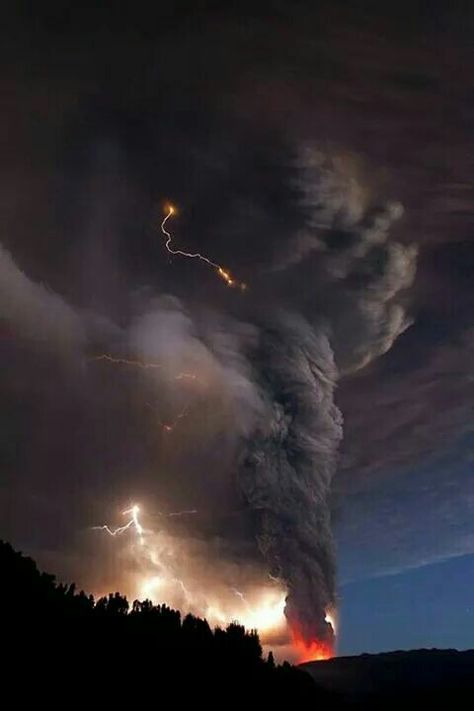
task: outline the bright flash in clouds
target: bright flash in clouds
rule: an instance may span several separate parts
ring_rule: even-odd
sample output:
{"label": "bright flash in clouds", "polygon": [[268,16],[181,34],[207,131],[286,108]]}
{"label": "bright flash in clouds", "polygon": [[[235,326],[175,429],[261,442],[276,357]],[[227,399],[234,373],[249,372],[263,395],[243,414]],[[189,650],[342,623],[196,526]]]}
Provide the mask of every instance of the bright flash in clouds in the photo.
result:
{"label": "bright flash in clouds", "polygon": [[[171,536],[161,526],[159,531],[145,529],[140,520],[141,508],[137,503],[121,512],[123,516],[130,516],[129,520],[121,526],[113,528],[108,525],[94,526],[94,530],[101,530],[117,539],[128,531],[139,541],[140,547],[129,546],[128,551],[139,571],[134,579],[134,595],[139,599],[149,599],[155,604],[164,603],[179,609],[185,614],[189,612],[206,617],[211,625],[224,626],[233,621],[237,621],[248,629],[257,629],[264,638],[266,633],[285,629],[286,623],[284,612],[286,592],[277,580],[264,582],[261,587],[252,586],[250,590],[233,587],[226,579],[227,572],[223,572],[222,578],[202,580],[199,576],[192,552],[186,552],[183,542]],[[196,509],[184,509],[166,513],[156,512],[162,520],[199,514]]]}
{"label": "bright flash in clouds", "polygon": [[335,634],[337,634],[337,620],[335,614],[335,613],[330,610],[327,610],[325,616],[325,622],[326,622],[331,626],[334,633]]}
{"label": "bright flash in clouds", "polygon": [[286,592],[275,590],[264,590],[253,602],[249,602],[245,596],[238,590],[239,596],[244,604],[243,609],[236,613],[236,619],[248,629],[256,629],[263,633],[278,629],[284,627],[286,623],[284,613]]}
{"label": "bright flash in clouds", "polygon": [[[130,517],[126,523],[113,529],[107,525],[94,527],[124,542],[125,548],[120,551],[120,560],[125,561],[124,553],[129,556],[129,564],[124,566],[123,579],[128,581],[128,594],[139,600],[149,599],[153,604],[165,604],[180,610],[183,615],[190,613],[205,618],[211,626],[225,627],[232,622],[237,622],[249,630],[257,630],[263,645],[273,645],[272,640],[291,637],[291,652],[286,648],[285,655],[295,655],[298,661],[329,658],[333,653],[330,646],[317,640],[308,641],[295,629],[289,630],[285,614],[287,591],[279,579],[268,575],[262,576],[258,584],[255,574],[233,568],[231,573],[224,563],[222,569],[214,566],[210,575],[206,556],[199,548],[193,549],[193,539],[181,539],[166,530],[166,521],[176,517],[198,515],[197,509],[186,509],[168,512],[154,512],[162,524],[158,530],[145,529],[141,522],[141,509],[136,503],[123,511],[121,515]],[[336,630],[336,620],[334,611],[328,609],[325,620]],[[133,539],[138,540],[139,546],[130,544]],[[121,535],[128,531],[132,537]]]}
{"label": "bright flash in clouds", "polygon": [[92,530],[104,530],[110,535],[114,537],[123,533],[127,530],[132,528],[136,531],[140,544],[143,545],[144,541],[143,534],[145,532],[139,520],[138,516],[140,512],[140,509],[138,505],[134,504],[128,509],[122,512],[122,515],[131,515],[130,520],[125,525],[112,529],[108,525],[94,526]]}

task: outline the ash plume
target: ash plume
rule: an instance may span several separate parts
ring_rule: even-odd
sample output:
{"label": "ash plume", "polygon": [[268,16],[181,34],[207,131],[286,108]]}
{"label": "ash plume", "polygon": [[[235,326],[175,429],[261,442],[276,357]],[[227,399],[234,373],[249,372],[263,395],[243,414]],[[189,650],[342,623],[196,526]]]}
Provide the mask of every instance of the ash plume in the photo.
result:
{"label": "ash plume", "polygon": [[290,624],[309,642],[314,639],[332,641],[334,631],[325,619],[327,610],[336,607],[336,567],[329,501],[332,478],[336,469],[338,446],[342,437],[342,416],[334,402],[334,390],[340,374],[357,370],[388,350],[394,341],[409,325],[404,308],[397,298],[399,293],[410,285],[414,277],[416,249],[389,240],[389,227],[402,213],[401,206],[391,203],[377,207],[372,206],[354,174],[352,161],[323,155],[319,150],[306,148],[298,161],[300,205],[306,218],[303,241],[300,234],[287,241],[285,259],[280,259],[278,271],[288,271],[288,286],[295,288],[295,280],[302,277],[297,268],[310,269],[299,288],[300,312],[274,313],[261,328],[259,349],[254,361],[257,382],[266,405],[265,415],[248,442],[240,473],[241,485],[249,505],[257,512],[259,545],[274,574],[282,577],[288,588],[286,612]]}
{"label": "ash plume", "polygon": [[[114,472],[114,484],[121,492],[140,481],[142,490],[173,510],[197,510],[196,516],[175,519],[177,525],[209,555],[209,566],[198,566],[192,585],[223,589],[223,582],[240,591],[242,570],[263,568],[287,589],[285,613],[290,626],[308,643],[320,639],[332,647],[334,632],[325,615],[336,606],[336,556],[331,524],[330,495],[342,434],[342,416],[333,398],[338,381],[387,351],[409,324],[400,293],[411,285],[415,271],[416,250],[390,239],[390,229],[403,210],[395,203],[379,203],[363,185],[356,162],[345,153],[335,156],[308,145],[298,152],[284,176],[297,220],[275,234],[269,254],[265,252],[270,230],[256,244],[258,266],[250,273],[248,294],[234,294],[217,306],[207,294],[161,292],[152,298],[131,292],[131,313],[120,325],[80,312],[27,279],[6,255],[3,265],[11,276],[1,293],[4,316],[22,333],[34,334],[45,318],[50,341],[67,342],[76,359],[112,351],[117,359],[90,358],[73,390],[66,381],[57,383],[53,408],[74,395],[74,418],[84,423],[76,449],[76,471],[97,465],[98,423],[113,444],[114,456],[103,456],[103,467]],[[179,421],[180,445],[158,430],[157,423],[173,420],[177,413],[186,413]],[[136,359],[160,364],[156,369],[132,369]],[[180,380],[182,372],[197,374],[195,379]],[[54,432],[48,433],[53,449],[58,447]],[[229,512],[243,507],[237,518]],[[104,497],[102,476],[98,488]]]}
{"label": "ash plume", "polygon": [[342,434],[342,419],[333,399],[337,373],[330,344],[324,332],[318,332],[301,318],[289,314],[263,332],[258,357],[261,364],[260,383],[267,405],[266,415],[248,445],[241,471],[241,484],[247,500],[258,516],[258,540],[260,548],[271,568],[271,573],[285,580],[288,591],[286,614],[290,623],[298,628],[306,639],[330,640],[334,631],[325,620],[325,611],[335,606],[335,555],[328,502],[332,477],[335,471],[337,450]]}

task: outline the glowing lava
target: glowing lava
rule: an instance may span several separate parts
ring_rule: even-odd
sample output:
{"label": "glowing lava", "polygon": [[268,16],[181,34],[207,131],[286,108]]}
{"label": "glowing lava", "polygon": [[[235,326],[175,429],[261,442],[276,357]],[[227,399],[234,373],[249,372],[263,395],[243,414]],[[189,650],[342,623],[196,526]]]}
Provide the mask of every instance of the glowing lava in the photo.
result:
{"label": "glowing lava", "polygon": [[315,640],[307,641],[301,633],[299,629],[295,628],[291,629],[292,644],[297,654],[297,663],[300,663],[312,661],[323,661],[334,657],[334,652],[332,644],[329,642],[321,640]]}

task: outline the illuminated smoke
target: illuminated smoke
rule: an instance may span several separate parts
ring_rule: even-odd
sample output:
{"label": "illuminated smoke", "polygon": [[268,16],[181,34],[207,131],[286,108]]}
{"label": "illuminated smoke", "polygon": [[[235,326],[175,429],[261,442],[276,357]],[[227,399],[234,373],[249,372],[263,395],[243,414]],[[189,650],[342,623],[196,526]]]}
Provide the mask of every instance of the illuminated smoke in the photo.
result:
{"label": "illuminated smoke", "polygon": [[[132,518],[122,526],[113,529],[107,525],[93,527],[93,530],[102,530],[114,538],[120,537],[128,531],[133,535],[130,552],[139,568],[133,578],[130,592],[139,599],[148,599],[155,603],[165,603],[178,608],[185,614],[189,612],[206,617],[211,625],[223,626],[237,620],[248,629],[258,629],[264,642],[268,637],[285,630],[286,623],[284,612],[286,594],[280,585],[255,584],[253,572],[249,578],[252,582],[247,594],[229,585],[229,569],[224,565],[220,571],[218,566],[213,578],[206,584],[200,569],[204,562],[200,549],[172,536],[163,529],[156,531],[144,527],[139,520],[140,508],[136,504],[122,513]],[[192,509],[157,515],[171,518],[198,514],[197,510]],[[140,544],[134,549],[133,538]],[[233,575],[238,575],[238,571],[234,571]]]}
{"label": "illuminated smoke", "polygon": [[325,622],[329,624],[333,630],[335,636],[337,633],[337,628],[336,613],[330,610],[327,610],[325,614]]}

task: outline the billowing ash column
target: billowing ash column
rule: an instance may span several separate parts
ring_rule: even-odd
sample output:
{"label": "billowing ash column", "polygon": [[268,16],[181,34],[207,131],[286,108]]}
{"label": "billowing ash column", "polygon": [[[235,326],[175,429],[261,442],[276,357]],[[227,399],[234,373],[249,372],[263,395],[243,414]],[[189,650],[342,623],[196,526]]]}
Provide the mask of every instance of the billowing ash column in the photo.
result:
{"label": "billowing ash column", "polygon": [[316,330],[298,316],[288,314],[262,332],[258,361],[259,373],[258,378],[267,407],[266,414],[248,445],[240,473],[242,489],[249,503],[257,515],[259,545],[274,575],[281,577],[288,587],[286,614],[293,634],[308,644],[317,640],[332,648],[334,630],[325,620],[326,611],[335,604],[335,554],[328,503],[331,481],[335,468],[338,445],[342,436],[341,416],[333,401],[334,386],[337,374],[329,341],[324,332]]}

